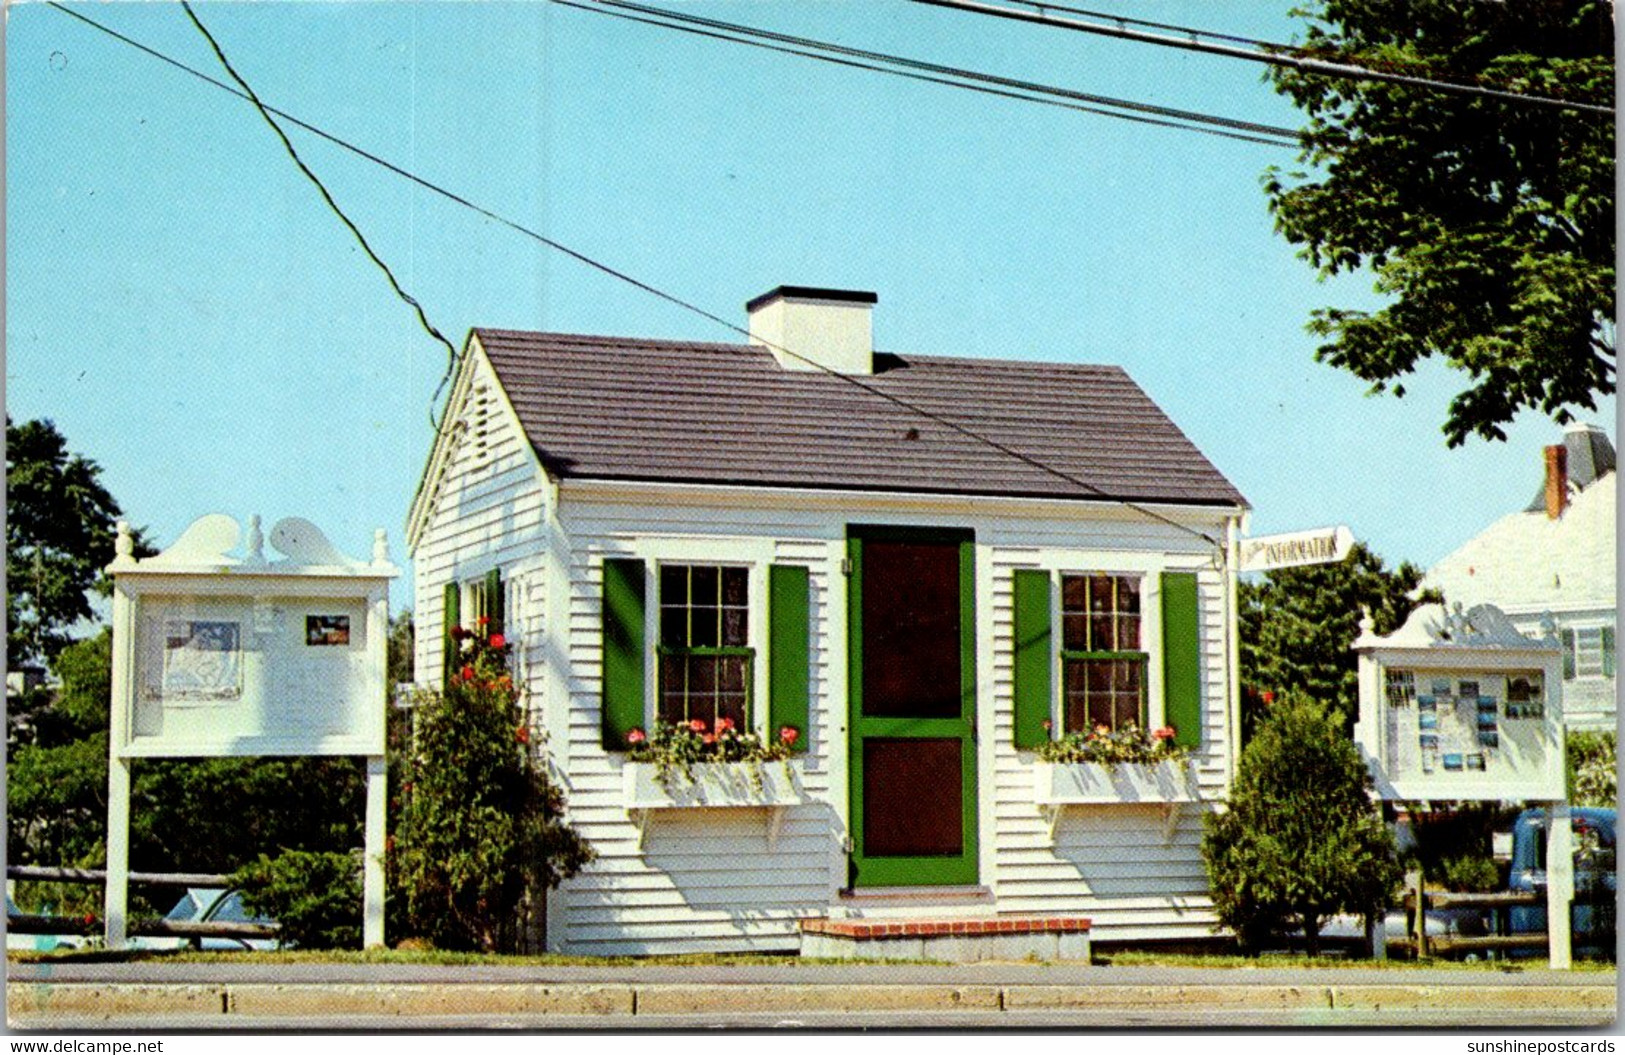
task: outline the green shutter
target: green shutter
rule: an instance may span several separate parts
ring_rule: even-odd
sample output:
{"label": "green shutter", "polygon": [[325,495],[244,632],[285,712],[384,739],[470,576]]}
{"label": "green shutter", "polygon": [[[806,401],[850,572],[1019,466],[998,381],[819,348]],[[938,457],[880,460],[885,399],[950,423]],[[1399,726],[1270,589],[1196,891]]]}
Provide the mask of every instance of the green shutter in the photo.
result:
{"label": "green shutter", "polygon": [[1200,746],[1202,729],[1201,666],[1197,577],[1195,573],[1165,572],[1161,575],[1164,720],[1176,730],[1175,744],[1196,749]]}
{"label": "green shutter", "polygon": [[1615,627],[1602,627],[1601,632],[1602,664],[1604,677],[1615,678]]}
{"label": "green shutter", "polygon": [[603,564],[602,629],[602,737],[605,749],[622,750],[627,746],[626,733],[644,723],[645,680],[644,675],[645,653],[645,574],[643,561],[634,559],[605,559]]}
{"label": "green shutter", "polygon": [[810,581],[807,567],[775,564],[769,567],[768,651],[769,681],[768,737],[776,738],[783,727],[793,727],[800,734],[791,749],[797,752],[807,751],[810,738],[809,717],[810,673]]}
{"label": "green shutter", "polygon": [[452,634],[452,630],[460,625],[460,589],[457,581],[446,583],[443,596],[443,687],[448,687],[457,665],[458,651],[457,643]]}
{"label": "green shutter", "polygon": [[503,579],[499,568],[492,568],[487,574],[485,584],[485,613],[488,618],[488,633],[493,634],[501,633],[505,621],[503,586]]}
{"label": "green shutter", "polygon": [[1571,629],[1564,629],[1559,632],[1563,653],[1563,680],[1570,680],[1576,677],[1577,671],[1575,651],[1576,645],[1575,632]]}
{"label": "green shutter", "polygon": [[1051,737],[1045,726],[1051,715],[1052,683],[1051,578],[1049,571],[1019,569],[1014,572],[1014,658],[1014,740],[1016,748],[1033,749]]}

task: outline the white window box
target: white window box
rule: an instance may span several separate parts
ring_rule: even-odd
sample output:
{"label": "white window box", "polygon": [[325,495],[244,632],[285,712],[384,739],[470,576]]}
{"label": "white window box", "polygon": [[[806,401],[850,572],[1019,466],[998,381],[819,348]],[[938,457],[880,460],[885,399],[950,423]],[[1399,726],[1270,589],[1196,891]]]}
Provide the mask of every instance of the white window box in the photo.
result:
{"label": "white window box", "polygon": [[655,763],[628,762],[623,769],[625,807],[637,828],[640,850],[649,819],[659,811],[679,809],[765,809],[768,819],[767,838],[769,850],[774,849],[786,809],[809,801],[802,787],[802,760],[753,763],[703,763],[692,765],[686,773],[681,768],[674,770],[663,784]]}
{"label": "white window box", "polygon": [[1180,804],[1200,801],[1195,764],[1189,759],[1151,764],[1055,763],[1035,762],[1035,802],[1049,823],[1052,838],[1062,813],[1068,806],[1159,805],[1163,807],[1169,838],[1177,824]]}

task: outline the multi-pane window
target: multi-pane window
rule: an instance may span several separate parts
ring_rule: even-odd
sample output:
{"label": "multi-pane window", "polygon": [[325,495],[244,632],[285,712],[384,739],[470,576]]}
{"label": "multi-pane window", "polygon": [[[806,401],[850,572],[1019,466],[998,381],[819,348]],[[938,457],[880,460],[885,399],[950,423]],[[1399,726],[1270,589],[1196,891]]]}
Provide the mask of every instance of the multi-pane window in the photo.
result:
{"label": "multi-pane window", "polygon": [[1089,730],[1102,725],[1114,730],[1130,724],[1145,725],[1146,655],[1142,643],[1141,581],[1135,576],[1093,573],[1062,576],[1062,646],[1064,727],[1068,731]]}
{"label": "multi-pane window", "polygon": [[1564,628],[1560,635],[1564,653],[1564,665],[1563,674],[1565,679],[1611,677],[1615,675],[1615,654],[1614,627],[1598,627]]}
{"label": "multi-pane window", "polygon": [[1388,669],[1385,676],[1385,689],[1387,700],[1390,706],[1404,706],[1415,702],[1417,696],[1415,674],[1412,670]]}
{"label": "multi-pane window", "polygon": [[740,729],[747,729],[753,653],[748,646],[748,569],[714,565],[664,564],[659,569],[659,692],[658,717],[669,724],[700,720],[713,727],[719,718],[731,718]]}

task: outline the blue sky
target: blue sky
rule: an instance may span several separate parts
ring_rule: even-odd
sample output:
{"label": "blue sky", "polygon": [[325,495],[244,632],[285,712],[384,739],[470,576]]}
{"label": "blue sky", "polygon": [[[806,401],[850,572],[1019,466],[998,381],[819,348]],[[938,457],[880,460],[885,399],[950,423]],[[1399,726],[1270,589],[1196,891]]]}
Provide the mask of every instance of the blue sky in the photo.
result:
{"label": "blue sky", "polygon": [[[1359,380],[1316,362],[1304,324],[1312,307],[1375,305],[1364,276],[1322,284],[1272,230],[1259,180],[1267,164],[1293,165],[1292,151],[1021,103],[709,41],[540,3],[199,3],[196,8],[263,99],[605,262],[742,324],[746,299],[782,283],[875,290],[875,343],[888,351],[1121,364],[1253,502],[1255,534],[1344,522],[1391,561],[1433,562],[1536,492],[1540,449],[1561,430],[1536,414],[1519,418],[1502,442],[1447,450],[1439,427],[1458,379],[1435,365],[1409,380],[1407,398],[1367,397]],[[388,528],[396,561],[405,564],[403,520],[431,441],[428,408],[446,362],[248,106],[38,3],[11,7],[7,35],[7,413],[54,419],[74,448],[96,459],[129,517],[166,543],[203,512],[311,517],[348,553],[367,554],[374,526]],[[289,130],[300,151],[454,343],[474,325],[720,341],[732,334],[594,272],[305,134]],[[988,19],[904,2],[694,3],[684,9],[779,30],[1086,91],[1294,127],[1298,117],[1248,63]],[[1296,30],[1287,1],[1214,4],[1161,0],[1120,6],[1125,14],[1285,42]],[[84,6],[115,29],[219,77],[216,61],[176,4]],[[1613,399],[1584,418],[1615,428]]]}

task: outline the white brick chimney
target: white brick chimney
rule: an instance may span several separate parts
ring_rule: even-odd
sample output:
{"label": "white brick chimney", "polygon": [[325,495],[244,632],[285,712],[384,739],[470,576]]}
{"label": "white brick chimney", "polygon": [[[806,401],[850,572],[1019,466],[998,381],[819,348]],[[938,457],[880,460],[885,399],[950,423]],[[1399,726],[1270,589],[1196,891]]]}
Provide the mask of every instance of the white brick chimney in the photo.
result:
{"label": "white brick chimney", "polygon": [[828,289],[794,286],[781,286],[746,303],[751,343],[767,346],[783,369],[805,371],[830,370],[840,374],[868,375],[873,373],[872,307],[879,299],[873,292]]}

